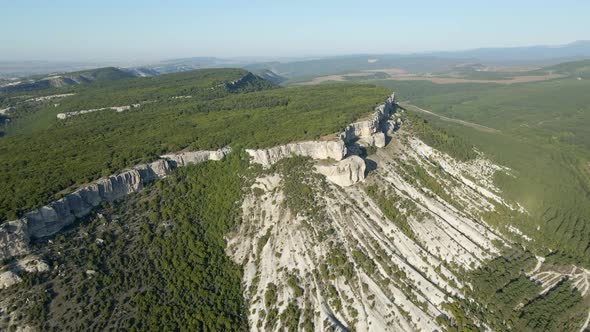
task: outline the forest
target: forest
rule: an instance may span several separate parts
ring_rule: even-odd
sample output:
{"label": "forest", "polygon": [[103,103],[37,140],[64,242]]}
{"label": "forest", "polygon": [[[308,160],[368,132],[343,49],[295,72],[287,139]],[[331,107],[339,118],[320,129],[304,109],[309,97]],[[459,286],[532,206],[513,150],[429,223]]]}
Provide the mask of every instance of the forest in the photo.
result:
{"label": "forest", "polygon": [[[0,195],[0,220],[12,220],[27,211],[58,198],[64,193],[80,185],[131,166],[156,159],[161,154],[183,150],[215,149],[228,145],[259,148],[300,140],[316,139],[323,135],[339,131],[347,124],[368,113],[389,94],[385,89],[370,85],[329,85],[318,87],[279,88],[253,75],[239,85],[228,88],[225,84],[243,77],[247,72],[237,69],[207,69],[155,77],[119,80],[107,84],[97,83],[69,88],[74,95],[55,102],[31,105],[23,102],[17,104],[17,112],[0,141],[0,182],[4,185]],[[56,119],[56,113],[100,107],[126,105],[143,102],[140,107],[121,113],[107,110],[60,120]],[[175,99],[171,97],[187,95],[193,98]],[[7,100],[19,100],[18,96],[12,96]]]}
{"label": "forest", "polygon": [[240,220],[239,204],[244,183],[251,176],[246,153],[231,153],[223,162],[210,162],[176,170],[171,176],[150,186],[145,190],[113,204],[107,203],[95,213],[74,227],[53,238],[52,242],[42,241],[36,245],[48,248],[49,263],[57,268],[39,275],[27,275],[21,284],[0,292],[5,299],[12,299],[12,304],[25,313],[23,319],[30,322],[32,326],[49,331],[79,330],[172,331],[242,331],[248,330],[241,284],[242,270],[226,256],[224,235]]}

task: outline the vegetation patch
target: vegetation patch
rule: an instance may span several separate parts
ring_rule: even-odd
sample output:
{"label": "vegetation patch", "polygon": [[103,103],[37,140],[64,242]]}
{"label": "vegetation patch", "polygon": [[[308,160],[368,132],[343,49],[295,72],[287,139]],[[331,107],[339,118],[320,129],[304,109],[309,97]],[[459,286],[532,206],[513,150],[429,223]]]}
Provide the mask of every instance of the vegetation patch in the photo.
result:
{"label": "vegetation patch", "polygon": [[247,156],[236,152],[228,155],[224,161],[206,163],[177,170],[166,178],[121,202],[100,210],[102,217],[98,215],[53,239],[53,244],[45,242],[38,245],[48,248],[47,258],[54,269],[42,275],[28,275],[25,282],[0,292],[0,298],[9,299],[22,311],[24,320],[44,330],[185,330],[247,330],[246,310],[241,288],[242,270],[226,256],[224,234],[239,221],[239,204],[248,166]]}
{"label": "vegetation patch", "polygon": [[[226,84],[246,75],[246,71],[239,69],[207,69],[146,78],[127,79],[72,87],[62,90],[45,90],[44,94],[72,92],[76,95],[61,99],[56,107],[53,103],[17,103],[17,110],[11,122],[5,126],[6,133],[0,140],[0,222],[14,219],[26,212],[60,197],[64,193],[107,174],[112,174],[137,164],[154,160],[160,155],[185,149],[192,150],[216,149],[228,145],[256,148],[267,147],[294,141],[316,139],[321,136],[339,131],[355,119],[368,113],[387,96],[387,91],[379,87],[364,85],[329,85],[318,87],[278,88],[254,75],[236,88],[226,89]],[[58,113],[110,106],[130,105],[136,103],[143,103],[138,108],[120,113],[112,111],[97,112],[60,120],[55,117]],[[15,103],[20,95],[0,95],[0,102]],[[193,98],[177,99],[172,97],[187,95]]]}

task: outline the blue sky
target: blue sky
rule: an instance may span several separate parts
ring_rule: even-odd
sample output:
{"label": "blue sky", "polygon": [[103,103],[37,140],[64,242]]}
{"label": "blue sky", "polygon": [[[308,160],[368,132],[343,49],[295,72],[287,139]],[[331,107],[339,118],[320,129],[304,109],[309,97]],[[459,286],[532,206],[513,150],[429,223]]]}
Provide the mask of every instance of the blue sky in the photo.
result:
{"label": "blue sky", "polygon": [[0,60],[115,60],[136,61],[195,56],[235,57],[240,56],[271,56],[290,57],[360,53],[401,53],[503,46],[517,46],[541,44],[559,44],[590,38],[590,0],[533,1],[506,0],[486,1],[469,0],[427,1],[397,1],[301,0],[297,1],[229,0],[204,1],[124,0],[0,0]]}

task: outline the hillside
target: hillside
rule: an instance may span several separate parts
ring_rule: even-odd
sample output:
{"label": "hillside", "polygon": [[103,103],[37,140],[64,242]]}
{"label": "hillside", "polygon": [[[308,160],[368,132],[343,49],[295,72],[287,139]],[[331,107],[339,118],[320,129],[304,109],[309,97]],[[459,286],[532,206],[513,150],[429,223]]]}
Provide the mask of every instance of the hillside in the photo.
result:
{"label": "hillside", "polygon": [[[455,330],[579,331],[588,327],[590,300],[590,274],[583,246],[588,239],[584,221],[586,185],[580,169],[588,162],[584,128],[575,124],[585,120],[584,80],[568,79],[506,87],[492,84],[451,86],[424,82],[377,81],[391,89],[369,84],[338,83],[284,88],[242,69],[207,69],[73,86],[43,95],[5,94],[0,102],[13,108],[0,143],[0,182],[8,189],[0,192],[0,329],[67,330],[193,330],[311,331],[338,330],[410,331]],[[434,113],[419,112],[414,103]],[[554,218],[543,219],[549,208]]]}
{"label": "hillside", "polygon": [[564,74],[575,77],[575,78],[579,77],[583,79],[590,79],[590,60],[581,60],[579,61],[575,61],[562,63],[555,65],[542,68],[536,71],[541,72],[547,72],[552,71],[558,73]]}
{"label": "hillside", "polygon": [[108,82],[137,76],[133,72],[111,67],[102,68],[66,73],[58,73],[46,76],[34,76],[29,78],[17,79],[0,83],[0,92],[4,92],[8,93],[13,92],[31,91],[65,87],[74,85],[105,82]]}
{"label": "hillside", "polygon": [[[5,136],[0,140],[0,152],[3,157],[0,179],[6,188],[0,195],[0,219],[15,218],[18,214],[60,195],[61,190],[154,158],[161,154],[186,149],[200,149],[219,148],[229,144],[247,145],[251,147],[266,146],[295,140],[310,139],[334,131],[369,110],[386,94],[384,89],[371,86],[332,87],[289,89],[273,89],[273,85],[243,70],[237,69],[207,69],[196,71],[129,80],[98,86],[79,86],[74,95],[61,98],[57,107],[51,102],[25,103],[20,109],[18,102]],[[142,104],[138,108],[125,112],[104,111],[82,115],[62,121],[55,116],[59,113],[133,104]],[[17,95],[12,100],[21,100]]]}
{"label": "hillside", "polygon": [[[588,314],[588,271],[541,256],[544,250],[523,236],[508,221],[513,215],[522,215],[515,203],[504,200],[491,181],[495,174],[512,172],[476,154],[464,155],[470,146],[458,137],[451,136],[398,109],[391,119],[384,117],[378,127],[369,127],[367,121],[350,124],[359,138],[348,142],[349,155],[335,165],[357,158],[363,163],[360,179],[344,184],[334,182],[348,172],[339,166],[335,177],[317,172],[335,160],[313,160],[285,155],[268,163],[255,157],[274,150],[241,150],[228,154],[224,160],[187,165],[129,198],[105,204],[50,241],[42,239],[33,243],[30,257],[12,262],[17,268],[2,274],[4,284],[11,284],[1,292],[5,326],[27,326],[45,329],[148,329],[299,330],[322,330],[332,328],[390,331],[446,328],[477,329],[481,328],[558,331],[579,329]],[[368,138],[384,129],[391,140],[383,149],[374,147]],[[422,142],[446,135],[446,140],[433,140],[436,150]],[[363,144],[359,157],[354,155],[355,144]],[[14,273],[23,280],[13,283]],[[312,159],[327,159],[319,154]],[[365,180],[365,162],[369,170]],[[524,250],[518,243],[527,243]]]}
{"label": "hillside", "polygon": [[[587,199],[590,194],[587,167],[590,157],[589,133],[584,123],[590,122],[588,108],[589,98],[586,92],[590,86],[587,80],[573,77],[547,82],[522,84],[509,87],[494,85],[439,85],[426,82],[379,82],[388,87],[397,89],[400,99],[447,118],[465,121],[494,129],[486,132],[420,112],[420,115],[456,134],[467,138],[495,161],[517,171],[517,177],[498,177],[496,181],[507,197],[517,200],[531,213],[531,218],[516,221],[530,237],[537,238],[558,254],[588,266],[590,250],[590,228],[586,225],[590,217],[590,207]],[[583,62],[561,64],[554,68],[583,68]],[[412,106],[407,109],[417,111]]]}

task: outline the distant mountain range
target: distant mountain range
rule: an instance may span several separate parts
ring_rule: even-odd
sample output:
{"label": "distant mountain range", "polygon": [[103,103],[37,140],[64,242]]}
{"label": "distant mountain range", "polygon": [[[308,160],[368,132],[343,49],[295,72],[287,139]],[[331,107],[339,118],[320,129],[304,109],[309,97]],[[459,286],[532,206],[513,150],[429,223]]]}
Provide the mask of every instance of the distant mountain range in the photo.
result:
{"label": "distant mountain range", "polygon": [[435,52],[429,53],[430,56],[449,58],[473,58],[483,62],[492,63],[507,62],[511,63],[518,62],[541,62],[546,61],[557,62],[561,62],[565,60],[573,60],[590,57],[590,39],[583,41],[578,41],[564,45],[550,46],[531,46],[503,48],[483,48],[461,51]]}
{"label": "distant mountain range", "polygon": [[[308,58],[280,58],[270,61],[268,57],[221,58],[213,57],[195,57],[163,60],[156,63],[122,69],[132,76],[149,76],[205,68],[236,67],[247,69],[274,82],[282,82],[288,79],[304,78],[322,75],[340,74],[357,71],[390,68],[395,68],[410,72],[426,73],[443,71],[469,63],[477,63],[485,65],[551,65],[563,62],[590,58],[590,41],[577,41],[566,45],[548,46],[535,46],[500,48],[484,48],[460,51],[448,51],[408,54],[364,54]],[[57,75],[64,72],[84,68],[95,68],[101,65],[60,62],[38,62],[0,62],[0,77],[23,77],[35,74],[50,74]]]}
{"label": "distant mountain range", "polygon": [[104,68],[100,68],[60,74],[44,75],[33,76],[25,79],[11,80],[0,81],[0,92],[16,92],[38,90],[42,89],[92,83],[97,82],[112,81],[126,78],[148,76],[154,75],[146,70],[140,70],[136,69],[130,70],[111,67]]}

